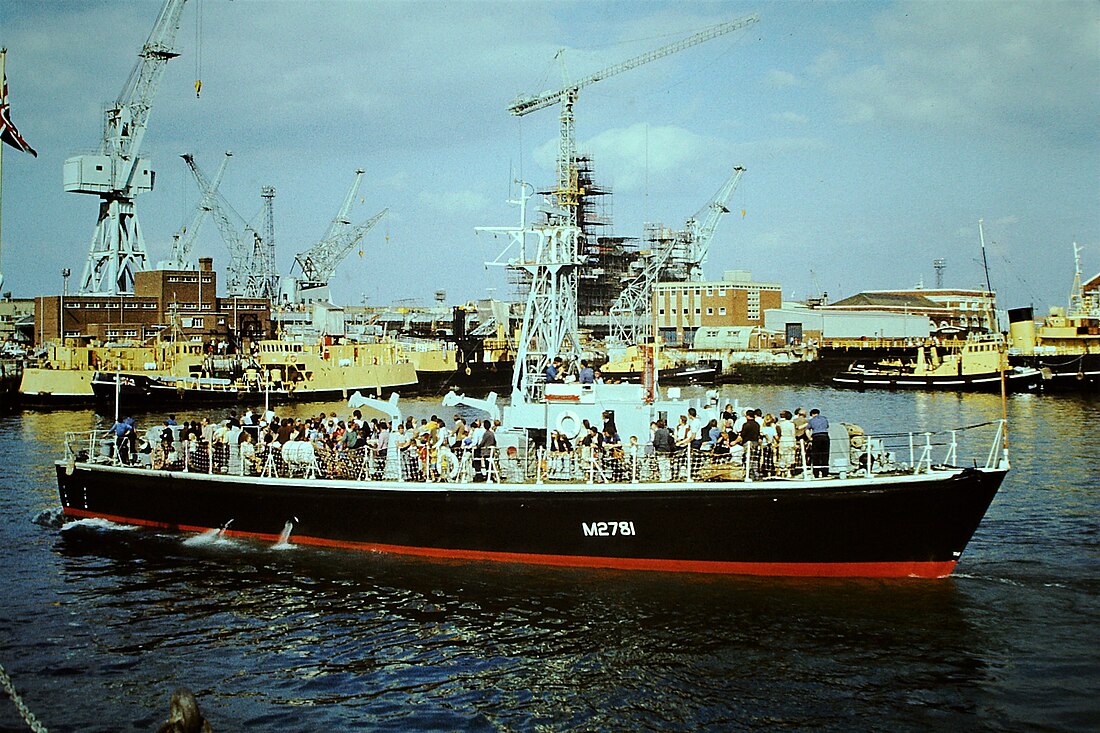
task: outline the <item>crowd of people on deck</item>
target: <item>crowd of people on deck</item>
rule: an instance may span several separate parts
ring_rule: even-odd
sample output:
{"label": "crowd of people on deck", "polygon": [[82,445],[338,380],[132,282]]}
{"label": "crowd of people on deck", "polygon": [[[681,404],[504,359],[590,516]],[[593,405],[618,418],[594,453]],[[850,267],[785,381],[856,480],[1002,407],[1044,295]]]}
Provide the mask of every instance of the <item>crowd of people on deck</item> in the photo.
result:
{"label": "crowd of people on deck", "polygon": [[[417,420],[411,416],[395,423],[379,418],[365,419],[358,408],[343,420],[334,412],[313,417],[281,417],[272,412],[257,414],[249,410],[240,415],[234,410],[222,421],[212,421],[208,418],[177,422],[173,414],[144,433],[144,452],[149,453],[149,466],[159,469],[257,475],[268,471],[286,476],[288,465],[299,458],[324,465],[326,473],[351,478],[360,477],[383,478],[391,445],[395,447],[401,463],[402,478],[409,480],[430,480],[449,473],[468,453],[472,480],[484,480],[496,447],[496,431],[500,426],[500,420],[474,419],[468,423],[456,413],[450,427],[438,416]],[[116,422],[110,431],[119,463],[138,466],[139,445],[134,418],[127,417]]]}
{"label": "crowd of people on deck", "polygon": [[687,414],[680,415],[677,424],[670,428],[663,419],[651,424],[653,450],[659,459],[669,459],[688,449],[709,453],[713,456],[727,456],[744,465],[751,478],[783,477],[797,475],[805,468],[812,468],[813,476],[827,476],[829,472],[830,439],[828,419],[817,409],[810,409],[808,417],[804,408],[766,412],[756,408],[746,409],[740,416],[729,403],[717,416],[703,423],[695,408],[688,408]]}
{"label": "crowd of people on deck", "polygon": [[[496,435],[500,420],[482,419],[467,421],[455,413],[450,425],[436,415],[418,420],[410,416],[395,424],[383,419],[365,419],[358,408],[342,420],[333,412],[305,418],[231,411],[221,422],[204,418],[177,423],[174,414],[145,432],[144,445],[152,468],[246,475],[272,474],[287,475],[296,459],[325,466],[325,475],[355,478],[395,477],[395,470],[386,471],[391,446],[396,449],[403,480],[456,480],[463,466],[469,468],[464,480],[484,480],[516,460],[514,447],[498,458]],[[582,420],[575,435],[549,429],[543,470],[547,479],[575,478],[579,472],[598,467],[603,475],[636,477],[643,462],[656,480],[671,480],[673,463],[690,455],[697,466],[708,461],[742,466],[750,478],[797,476],[810,469],[815,477],[829,475],[829,420],[816,409],[779,410],[775,414],[754,408],[738,414],[730,403],[719,412],[714,404],[705,423],[693,406],[670,427],[664,419],[651,422],[648,436],[621,438],[612,412],[603,412],[601,425]],[[136,426],[131,416],[116,422],[110,431],[120,463],[136,466],[139,450]]]}
{"label": "crowd of people on deck", "polygon": [[717,416],[704,422],[692,406],[671,428],[664,419],[651,422],[648,442],[640,444],[638,436],[630,436],[625,443],[620,436],[611,413],[605,411],[603,426],[599,427],[584,419],[578,434],[572,438],[560,430],[549,431],[548,447],[551,478],[567,472],[578,457],[586,466],[597,460],[616,469],[624,459],[628,465],[636,464],[646,456],[655,456],[660,480],[671,480],[672,462],[694,452],[697,464],[708,459],[743,465],[752,478],[781,477],[800,475],[804,467],[812,470],[814,476],[828,476],[830,447],[828,419],[816,409],[779,410],[777,415],[749,408],[740,416],[729,403]]}

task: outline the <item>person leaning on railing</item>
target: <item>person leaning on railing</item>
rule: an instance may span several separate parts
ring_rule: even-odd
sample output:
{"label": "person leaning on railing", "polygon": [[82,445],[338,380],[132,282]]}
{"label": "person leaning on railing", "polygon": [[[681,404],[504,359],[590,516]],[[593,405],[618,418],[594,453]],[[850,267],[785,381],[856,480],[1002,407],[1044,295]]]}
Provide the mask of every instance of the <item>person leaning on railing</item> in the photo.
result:
{"label": "person leaning on railing", "polygon": [[671,456],[676,447],[676,444],[664,418],[657,421],[657,427],[654,433],[652,442],[658,468],[658,477],[660,481],[671,481]]}

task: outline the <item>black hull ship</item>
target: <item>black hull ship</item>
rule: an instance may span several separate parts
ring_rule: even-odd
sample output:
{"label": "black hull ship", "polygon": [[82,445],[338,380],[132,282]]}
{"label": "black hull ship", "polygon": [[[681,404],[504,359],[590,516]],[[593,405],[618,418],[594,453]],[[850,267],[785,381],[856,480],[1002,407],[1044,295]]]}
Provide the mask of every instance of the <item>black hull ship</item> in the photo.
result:
{"label": "black hull ship", "polygon": [[[717,381],[721,373],[721,362],[716,360],[705,360],[698,363],[660,369],[658,375],[659,383],[665,385],[679,385],[712,384]],[[642,383],[645,376],[643,372],[628,372],[620,374],[612,372],[604,375],[614,378],[620,378],[628,382]]]}
{"label": "black hull ship", "polygon": [[87,437],[71,436],[70,459],[56,464],[64,515],[186,532],[226,529],[225,534],[309,545],[455,559],[616,569],[788,576],[939,577],[950,574],[1002,482],[1007,469],[935,467],[876,475],[815,477],[808,473],[788,479],[745,481],[730,462],[724,475],[701,453],[689,478],[662,481],[642,467],[607,483],[607,463],[593,469],[598,482],[587,484],[583,465],[566,480],[528,478],[527,471],[538,471],[538,462],[495,456],[485,481],[447,480],[406,456],[390,456],[390,478],[378,477],[378,463],[316,461],[297,472],[288,460],[261,476],[220,473],[215,461],[175,471],[125,466],[89,455]]}
{"label": "black hull ship", "polygon": [[[534,236],[538,242],[523,249],[532,259],[512,262],[533,275],[508,404],[501,411],[492,392],[484,400],[449,392],[441,405],[482,411],[487,426],[473,445],[438,438],[438,426],[354,449],[301,436],[278,444],[269,433],[256,443],[215,432],[208,443],[163,441],[140,467],[121,464],[131,451],[104,434],[70,434],[56,472],[64,514],[186,532],[218,531],[265,540],[452,559],[635,570],[798,576],[943,577],[953,570],[1009,469],[1004,423],[999,421],[984,460],[958,460],[957,431],[930,433],[873,437],[850,425],[823,450],[774,446],[726,444],[721,436],[682,441],[680,449],[656,422],[696,414],[703,426],[720,417],[717,401],[673,398],[656,384],[547,382],[552,361],[581,362],[576,299],[560,296],[576,288],[575,269],[583,265],[573,226],[523,225],[503,230],[516,242]],[[353,395],[348,407],[368,406],[400,424],[399,401]]]}
{"label": "black hull ship", "polygon": [[1074,392],[1078,391],[1093,392],[1100,390],[1100,352],[1074,354],[1022,355],[1010,355],[1010,362],[1016,366],[1037,370],[1042,376],[1040,387],[1043,391],[1056,392]]}
{"label": "black hull ship", "polygon": [[418,394],[427,395],[439,395],[451,390],[475,393],[487,393],[491,391],[505,391],[510,388],[514,364],[510,361],[492,361],[488,362],[471,362],[460,364],[452,371],[416,370]]}
{"label": "black hull ship", "polygon": [[[949,391],[971,391],[1000,392],[1002,379],[999,372],[949,376],[916,375],[902,371],[885,369],[879,366],[867,367],[853,364],[849,369],[834,376],[831,381],[832,386],[840,388],[902,390],[911,389]],[[1023,367],[1018,369],[1005,370],[1004,379],[1006,391],[1028,391],[1036,389],[1043,379],[1038,369]]]}

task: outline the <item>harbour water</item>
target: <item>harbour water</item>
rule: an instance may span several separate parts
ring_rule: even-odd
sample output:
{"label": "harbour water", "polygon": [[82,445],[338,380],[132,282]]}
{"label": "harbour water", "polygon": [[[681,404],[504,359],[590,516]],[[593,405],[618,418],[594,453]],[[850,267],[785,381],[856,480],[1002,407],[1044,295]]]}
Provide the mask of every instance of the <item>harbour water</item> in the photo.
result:
{"label": "harbour water", "polygon": [[[468,730],[477,731],[711,730],[1096,731],[1100,726],[1100,409],[1093,397],[1014,395],[1008,406],[1014,467],[952,577],[944,580],[839,580],[706,577],[440,562],[294,547],[211,536],[179,536],[88,521],[61,526],[53,465],[66,430],[86,430],[111,420],[90,410],[15,413],[0,418],[0,569],[0,659],[26,703],[52,731],[150,731],[165,719],[172,689],[190,687],[216,731]],[[736,387],[722,396],[772,411],[802,406],[881,432],[941,429],[998,419],[1002,410],[997,395],[851,393],[822,388]],[[10,701],[0,699],[0,732],[27,729]],[[340,403],[295,405],[288,413],[349,412]],[[412,401],[406,411],[419,417],[443,412],[434,401]],[[988,445],[968,445],[961,455],[984,457]],[[139,428],[161,416],[138,414]]]}

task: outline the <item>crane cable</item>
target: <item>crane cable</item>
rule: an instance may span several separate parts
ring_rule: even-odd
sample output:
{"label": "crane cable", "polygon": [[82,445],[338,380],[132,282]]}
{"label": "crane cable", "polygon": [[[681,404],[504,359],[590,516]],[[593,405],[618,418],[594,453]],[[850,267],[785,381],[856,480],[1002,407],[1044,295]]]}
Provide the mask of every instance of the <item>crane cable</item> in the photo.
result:
{"label": "crane cable", "polygon": [[202,4],[201,0],[197,0],[196,5],[196,39],[195,43],[196,49],[196,60],[195,75],[196,79],[194,85],[196,94],[196,98],[200,98],[202,86],[201,76],[202,56]]}

